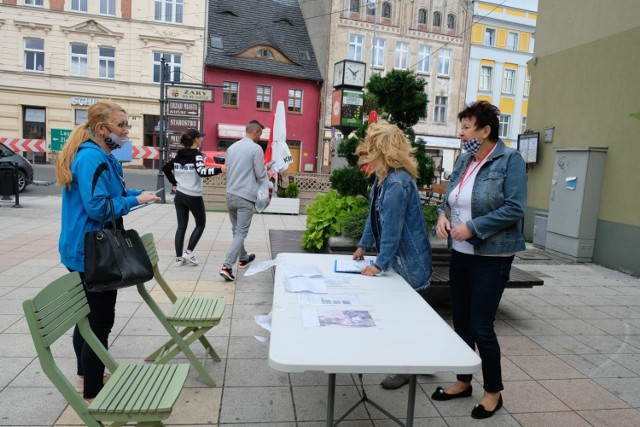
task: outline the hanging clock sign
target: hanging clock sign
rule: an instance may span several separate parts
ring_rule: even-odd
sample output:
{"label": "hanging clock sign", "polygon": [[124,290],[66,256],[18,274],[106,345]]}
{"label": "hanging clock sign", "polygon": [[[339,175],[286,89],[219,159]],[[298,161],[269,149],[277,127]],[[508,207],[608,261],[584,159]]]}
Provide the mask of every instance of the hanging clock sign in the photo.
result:
{"label": "hanging clock sign", "polygon": [[365,87],[365,81],[366,63],[358,61],[348,60],[343,60],[334,64],[334,73],[333,84],[334,88],[346,87],[361,88]]}

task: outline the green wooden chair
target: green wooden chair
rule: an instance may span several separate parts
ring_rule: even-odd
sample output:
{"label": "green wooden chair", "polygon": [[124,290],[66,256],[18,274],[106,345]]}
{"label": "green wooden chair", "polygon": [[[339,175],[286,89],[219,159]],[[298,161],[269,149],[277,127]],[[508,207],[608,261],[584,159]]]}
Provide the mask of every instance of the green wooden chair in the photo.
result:
{"label": "green wooden chair", "polygon": [[[141,364],[117,364],[90,328],[88,318],[89,308],[83,288],[82,282],[78,273],[68,273],[45,287],[33,298],[23,302],[23,308],[41,366],[48,377],[87,426],[103,426],[102,421],[110,421],[112,426],[122,426],[128,422],[137,422],[139,426],[163,425],[161,421],[169,417],[186,380],[189,368],[188,364],[157,365]],[[81,396],[57,366],[51,350],[52,345],[76,324],[84,338],[112,374],[111,378],[91,404],[87,404]]]}
{"label": "green wooden chair", "polygon": [[[159,258],[152,234],[148,233],[141,237],[153,266],[155,279],[172,303],[171,309],[165,314],[147,290],[143,284],[137,286],[139,293],[168,332],[171,338],[145,359],[160,364],[165,364],[181,352],[183,352],[208,386],[215,387],[215,383],[213,379],[205,369],[204,365],[208,355],[216,362],[220,363],[221,359],[205,336],[205,333],[215,326],[219,324],[225,309],[225,298],[193,297],[177,297],[161,274],[158,266]],[[189,346],[196,341],[200,341],[206,351],[204,360],[200,362]]]}

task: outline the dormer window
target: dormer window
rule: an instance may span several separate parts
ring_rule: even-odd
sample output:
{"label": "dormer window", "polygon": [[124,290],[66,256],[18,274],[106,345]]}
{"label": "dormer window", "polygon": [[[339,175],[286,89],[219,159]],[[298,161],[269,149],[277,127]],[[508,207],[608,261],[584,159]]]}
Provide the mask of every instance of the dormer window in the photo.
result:
{"label": "dormer window", "polygon": [[267,49],[259,49],[256,54],[256,56],[257,58],[268,59],[272,60],[275,59],[274,53]]}
{"label": "dormer window", "polygon": [[211,47],[215,49],[223,49],[223,45],[222,38],[219,36],[211,36],[210,40],[211,42]]}
{"label": "dormer window", "polygon": [[300,50],[300,56],[302,60],[306,61],[310,61],[311,59],[309,51],[305,50]]}

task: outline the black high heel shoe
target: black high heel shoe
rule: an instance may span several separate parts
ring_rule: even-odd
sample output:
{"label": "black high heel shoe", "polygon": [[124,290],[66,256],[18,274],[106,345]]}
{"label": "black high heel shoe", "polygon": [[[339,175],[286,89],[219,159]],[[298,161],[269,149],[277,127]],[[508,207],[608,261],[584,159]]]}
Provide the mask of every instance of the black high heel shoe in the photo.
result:
{"label": "black high heel shoe", "polygon": [[502,396],[500,394],[499,400],[495,408],[491,411],[487,411],[482,404],[479,404],[474,407],[471,413],[471,416],[476,419],[485,419],[493,416],[495,412],[502,408],[503,404]]}
{"label": "black high heel shoe", "polygon": [[452,394],[446,393],[442,387],[437,387],[436,391],[432,394],[431,399],[438,401],[446,401],[457,398],[471,397],[473,389],[470,384],[468,388],[458,393]]}

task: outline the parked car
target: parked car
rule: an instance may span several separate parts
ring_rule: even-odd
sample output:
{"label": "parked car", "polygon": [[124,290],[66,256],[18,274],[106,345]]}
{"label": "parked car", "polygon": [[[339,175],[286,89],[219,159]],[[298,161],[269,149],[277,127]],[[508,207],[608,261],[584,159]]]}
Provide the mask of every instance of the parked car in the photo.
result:
{"label": "parked car", "polygon": [[26,159],[1,142],[0,145],[0,162],[12,162],[18,165],[18,183],[19,191],[23,192],[26,187],[33,182],[34,172],[32,164]]}
{"label": "parked car", "polygon": [[226,152],[220,151],[200,151],[206,156],[205,161],[205,167],[221,167],[224,163],[225,158],[226,160]]}

